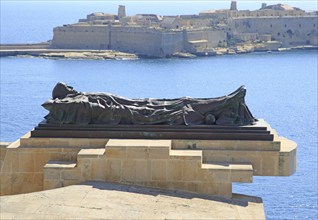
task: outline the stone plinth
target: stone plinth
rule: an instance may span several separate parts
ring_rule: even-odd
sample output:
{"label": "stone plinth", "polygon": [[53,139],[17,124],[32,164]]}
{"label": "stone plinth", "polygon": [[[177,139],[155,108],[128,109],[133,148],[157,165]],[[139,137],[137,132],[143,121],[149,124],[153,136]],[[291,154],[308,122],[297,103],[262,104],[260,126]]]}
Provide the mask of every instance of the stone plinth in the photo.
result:
{"label": "stone plinth", "polygon": [[201,194],[222,196],[230,198],[232,194],[232,182],[252,183],[254,176],[290,176],[296,171],[296,143],[277,135],[276,131],[269,126],[265,121],[260,120],[258,126],[265,128],[262,132],[272,136],[272,140],[222,140],[178,139],[168,140],[138,139],[116,139],[88,138],[32,137],[29,133],[9,145],[5,148],[1,147],[1,195],[6,195],[24,193],[56,188],[80,183],[86,181],[98,181],[120,183],[166,189],[187,191]]}

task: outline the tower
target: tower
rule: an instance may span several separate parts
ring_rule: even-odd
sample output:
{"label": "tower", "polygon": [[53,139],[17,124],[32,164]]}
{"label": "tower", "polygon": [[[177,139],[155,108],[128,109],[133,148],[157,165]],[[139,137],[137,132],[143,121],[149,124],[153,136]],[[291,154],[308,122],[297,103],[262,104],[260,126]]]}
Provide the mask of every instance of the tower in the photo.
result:
{"label": "tower", "polygon": [[126,17],[125,6],[123,5],[119,5],[118,8],[118,19],[125,17]]}
{"label": "tower", "polygon": [[231,5],[230,10],[238,11],[237,10],[237,2],[235,1],[231,1]]}
{"label": "tower", "polygon": [[267,6],[267,4],[266,3],[262,3],[261,8],[261,9],[265,9]]}

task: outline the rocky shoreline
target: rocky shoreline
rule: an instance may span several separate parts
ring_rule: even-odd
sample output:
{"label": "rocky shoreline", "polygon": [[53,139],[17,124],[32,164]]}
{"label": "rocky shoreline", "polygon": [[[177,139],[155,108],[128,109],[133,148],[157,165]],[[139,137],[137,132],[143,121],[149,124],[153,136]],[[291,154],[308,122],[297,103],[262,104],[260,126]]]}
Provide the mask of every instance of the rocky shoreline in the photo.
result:
{"label": "rocky shoreline", "polygon": [[[42,58],[46,59],[61,60],[67,59],[74,60],[134,60],[142,58],[156,58],[154,57],[150,57],[140,56],[136,54],[122,52],[118,51],[110,50],[87,50],[65,49],[52,49],[48,48],[36,49],[28,48],[30,49],[21,49],[18,47],[6,48],[2,44],[0,47],[0,57],[10,56],[21,57]],[[283,48],[280,42],[274,41],[271,41],[263,43],[246,43],[238,44],[234,46],[230,47],[221,47],[213,48],[209,50],[196,53],[192,53],[178,52],[167,58],[193,58],[207,56],[229,55],[242,54],[256,52],[278,52],[291,50],[295,50],[312,49],[317,50],[318,48],[317,46],[305,45]]]}
{"label": "rocky shoreline", "polygon": [[64,50],[66,51],[57,50],[51,49],[53,50],[39,50],[41,51],[33,50],[26,50],[24,51],[20,50],[4,51],[0,51],[1,52],[1,56],[7,56],[26,57],[37,58],[35,57],[41,58],[58,60],[63,59],[67,59],[76,60],[80,59],[91,60],[134,60],[139,58],[137,55],[133,54],[110,50],[96,51],[86,50],[75,51],[69,50],[71,51]]}

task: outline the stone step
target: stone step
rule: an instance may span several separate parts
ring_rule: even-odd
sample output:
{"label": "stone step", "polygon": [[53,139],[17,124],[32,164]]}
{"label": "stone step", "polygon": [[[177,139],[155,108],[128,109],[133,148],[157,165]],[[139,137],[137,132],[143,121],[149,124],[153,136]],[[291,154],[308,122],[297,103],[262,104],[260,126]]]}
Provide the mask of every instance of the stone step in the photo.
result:
{"label": "stone step", "polygon": [[202,161],[202,151],[200,150],[170,150],[170,152],[169,156],[172,157],[181,159],[194,160],[198,160]]}
{"label": "stone step", "polygon": [[280,149],[280,142],[277,140],[271,141],[267,141],[245,140],[192,140],[178,140],[176,139],[172,141],[172,149],[181,149],[214,150],[247,150],[258,151],[260,150],[265,151],[279,151]]}
{"label": "stone step", "polygon": [[158,140],[136,139],[110,139],[105,147],[106,151],[106,157],[110,159],[126,159],[168,159],[169,155],[169,152],[171,148],[171,140]]}
{"label": "stone step", "polygon": [[254,173],[255,176],[274,176],[278,175],[279,169],[279,157],[280,151],[268,151],[236,150],[204,150],[203,153],[203,162],[206,163],[235,163],[233,164],[240,163],[249,163],[253,165]]}
{"label": "stone step", "polygon": [[234,182],[238,182],[249,183],[253,182],[253,169],[252,164],[244,163],[205,163],[203,164],[202,165],[202,169],[208,169],[212,171],[227,171],[231,172],[231,181]]}
{"label": "stone step", "polygon": [[76,162],[70,161],[48,161],[46,165],[43,167],[46,169],[71,169],[76,167]]}
{"label": "stone step", "polygon": [[99,149],[95,149],[96,148],[92,149],[84,149],[80,150],[78,154],[78,158],[84,158],[82,157],[89,158],[94,158],[101,157],[105,155],[105,150],[106,152],[105,148]]}
{"label": "stone step", "polygon": [[48,161],[43,170],[43,189],[46,190],[57,188],[65,186],[72,185],[79,183],[80,175],[79,171],[77,168],[77,163],[72,161]]}

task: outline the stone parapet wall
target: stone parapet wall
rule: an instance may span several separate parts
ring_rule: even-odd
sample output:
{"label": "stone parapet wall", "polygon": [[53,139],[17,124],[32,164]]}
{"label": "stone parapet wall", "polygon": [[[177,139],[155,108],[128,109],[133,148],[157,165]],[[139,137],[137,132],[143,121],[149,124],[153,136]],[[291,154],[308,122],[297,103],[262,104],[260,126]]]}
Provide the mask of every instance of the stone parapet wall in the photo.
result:
{"label": "stone parapet wall", "polygon": [[257,33],[261,35],[264,34],[270,34],[272,39],[272,40],[281,41],[285,46],[294,45],[303,45],[310,44],[311,37],[317,36],[317,25],[318,27],[317,17],[263,17],[261,18],[240,18],[232,19],[229,25],[233,34],[236,35],[243,33]]}

